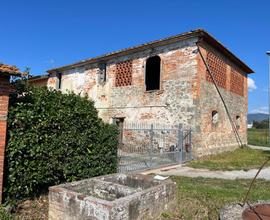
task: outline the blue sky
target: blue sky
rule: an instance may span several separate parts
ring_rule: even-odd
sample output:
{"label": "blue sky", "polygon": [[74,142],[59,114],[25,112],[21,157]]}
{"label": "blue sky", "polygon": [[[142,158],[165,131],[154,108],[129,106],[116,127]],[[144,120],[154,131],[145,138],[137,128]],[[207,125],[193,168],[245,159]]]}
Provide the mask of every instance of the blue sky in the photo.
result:
{"label": "blue sky", "polygon": [[256,73],[250,76],[255,84],[249,93],[249,112],[267,112],[267,95],[268,79],[267,74],[268,66],[267,57],[264,52],[270,49],[270,0],[253,1],[249,0],[204,1],[164,0],[144,0],[127,1],[117,0],[111,1],[69,0],[0,0],[1,9],[0,18],[0,38],[1,46],[0,61],[9,64],[13,64],[24,70],[26,66],[30,67],[32,75],[44,74],[46,70],[119,49],[199,28],[203,28],[213,35],[241,59],[249,65]]}

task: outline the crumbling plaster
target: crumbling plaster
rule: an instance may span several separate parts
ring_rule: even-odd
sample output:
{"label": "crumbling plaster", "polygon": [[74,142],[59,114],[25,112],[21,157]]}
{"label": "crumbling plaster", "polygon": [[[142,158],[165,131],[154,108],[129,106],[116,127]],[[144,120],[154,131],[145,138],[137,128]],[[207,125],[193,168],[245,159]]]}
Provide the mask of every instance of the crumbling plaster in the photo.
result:
{"label": "crumbling plaster", "polygon": [[[172,43],[168,45],[160,46],[123,56],[120,56],[106,61],[106,83],[98,83],[98,63],[94,63],[62,72],[62,86],[61,90],[64,92],[72,91],[83,96],[87,95],[91,99],[95,101],[95,105],[99,112],[99,116],[106,122],[111,122],[114,117],[124,117],[126,122],[172,124],[182,124],[187,127],[191,127],[193,132],[193,147],[195,155],[199,156],[214,153],[225,150],[233,149],[237,144],[236,140],[224,108],[213,83],[206,81],[206,69],[198,52],[198,48],[196,44],[198,38],[194,37],[176,43]],[[212,51],[220,56],[228,65],[227,71],[228,79],[226,83],[226,89],[220,88],[223,95],[229,108],[233,119],[239,114],[241,117],[241,122],[240,135],[244,144],[246,143],[247,86],[247,75],[243,72],[244,82],[244,97],[231,92],[229,88],[230,84],[230,68],[235,65],[223,55],[208,45],[204,44],[201,48],[205,57],[208,51]],[[145,91],[144,74],[145,76],[145,63],[148,57],[156,55],[160,56],[161,60],[161,89],[157,91]],[[116,64],[127,60],[132,60],[132,85],[116,87],[115,80]],[[216,110],[219,112],[219,121],[218,126],[214,127],[211,123],[211,111]],[[48,81],[48,87],[55,88],[57,80],[55,75],[51,75]]]}

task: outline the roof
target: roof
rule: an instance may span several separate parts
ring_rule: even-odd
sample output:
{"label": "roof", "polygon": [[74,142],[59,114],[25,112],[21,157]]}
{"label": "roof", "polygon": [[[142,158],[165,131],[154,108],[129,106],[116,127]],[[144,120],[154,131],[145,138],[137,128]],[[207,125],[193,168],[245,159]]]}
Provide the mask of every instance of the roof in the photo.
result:
{"label": "roof", "polygon": [[41,75],[33,76],[29,76],[28,81],[32,82],[37,81],[44,80],[49,78],[49,75],[47,74],[45,75]]}
{"label": "roof", "polygon": [[92,58],[87,59],[68,65],[48,70],[47,72],[51,74],[51,73],[58,72],[85,65],[93,63],[105,61],[113,58],[125,55],[143,50],[154,47],[159,46],[165,45],[179,41],[191,38],[198,37],[199,39],[204,41],[220,51],[240,67],[247,73],[251,73],[255,72],[224,46],[206,31],[202,29],[199,29],[165,38],[158,40],[153,41],[143,44],[137,46],[131,47],[106,54]]}
{"label": "roof", "polygon": [[19,70],[16,66],[13,66],[5,64],[0,63],[0,74],[3,75],[1,74],[12,76],[20,76],[21,74]]}

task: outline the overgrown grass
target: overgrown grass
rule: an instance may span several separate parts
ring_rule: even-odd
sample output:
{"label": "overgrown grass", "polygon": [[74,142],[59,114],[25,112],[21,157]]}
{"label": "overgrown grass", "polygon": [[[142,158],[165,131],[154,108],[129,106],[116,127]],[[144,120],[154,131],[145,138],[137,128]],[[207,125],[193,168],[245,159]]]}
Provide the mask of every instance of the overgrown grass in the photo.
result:
{"label": "overgrown grass", "polygon": [[270,157],[270,152],[250,149],[246,147],[242,148],[239,148],[231,152],[227,152],[215,155],[204,157],[197,160],[192,161],[187,164],[187,166],[195,168],[203,168],[211,170],[247,170],[255,168],[259,168],[266,159]]}
{"label": "overgrown grass", "polygon": [[248,129],[248,144],[262,146],[270,147],[269,139],[268,134],[268,129]]}
{"label": "overgrown grass", "polygon": [[0,206],[0,219],[3,220],[14,220],[14,217],[5,210],[4,207]]}
{"label": "overgrown grass", "polygon": [[44,220],[48,219],[48,195],[42,195],[42,196],[18,202],[12,209],[12,213],[7,212],[3,206],[0,206],[0,220]]}
{"label": "overgrown grass", "polygon": [[[226,204],[242,202],[244,196],[249,186],[251,180],[226,180],[205,178],[173,177],[173,180],[177,183],[178,191],[178,209],[174,212],[167,212],[162,214],[162,219],[199,219],[218,219],[220,209]],[[270,183],[269,181],[257,180],[254,187],[251,192],[249,201],[266,200],[270,200],[270,190],[269,192]]]}

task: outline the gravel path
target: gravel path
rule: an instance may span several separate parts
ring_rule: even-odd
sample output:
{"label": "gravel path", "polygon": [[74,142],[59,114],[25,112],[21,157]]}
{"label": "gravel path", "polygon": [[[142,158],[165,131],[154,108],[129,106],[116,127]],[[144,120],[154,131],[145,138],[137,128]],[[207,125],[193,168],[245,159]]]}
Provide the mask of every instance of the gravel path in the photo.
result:
{"label": "gravel path", "polygon": [[266,151],[270,151],[270,147],[257,146],[253,145],[248,145],[249,148],[253,149]]}
{"label": "gravel path", "polygon": [[[242,170],[224,171],[211,171],[207,169],[197,169],[180,165],[175,165],[177,166],[171,166],[170,168],[166,169],[157,169],[144,172],[141,173],[146,174],[153,173],[158,174],[164,176],[169,176],[173,175],[176,176],[197,177],[213,178],[228,179],[234,180],[235,179],[250,179],[254,178],[258,170],[259,169],[253,169],[246,171]],[[257,178],[257,179],[261,179],[270,180],[270,167],[267,167],[262,170]],[[261,150],[270,151],[270,147],[265,147],[259,146],[249,145],[250,148],[255,149]]]}
{"label": "gravel path", "polygon": [[[212,171],[205,169],[197,169],[183,166],[181,167],[176,167],[169,170],[164,171],[160,170],[156,170],[156,172],[154,173],[164,176],[169,176],[173,175],[176,176],[197,177],[214,178],[227,179],[231,179],[231,180],[239,178],[240,179],[252,179],[256,175],[257,169],[253,169],[246,171],[242,170],[228,171]],[[270,180],[270,167],[269,167],[262,170],[257,178],[261,179]]]}

